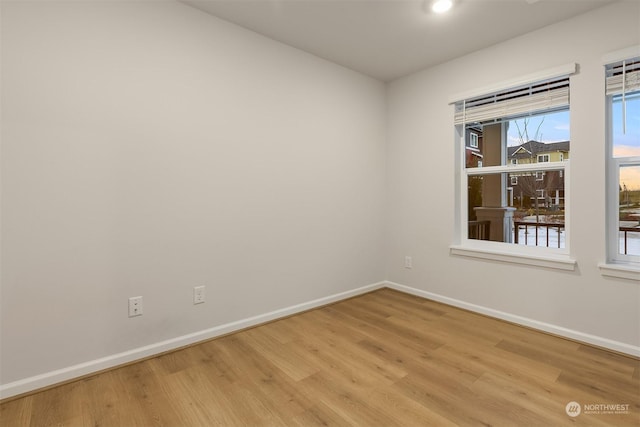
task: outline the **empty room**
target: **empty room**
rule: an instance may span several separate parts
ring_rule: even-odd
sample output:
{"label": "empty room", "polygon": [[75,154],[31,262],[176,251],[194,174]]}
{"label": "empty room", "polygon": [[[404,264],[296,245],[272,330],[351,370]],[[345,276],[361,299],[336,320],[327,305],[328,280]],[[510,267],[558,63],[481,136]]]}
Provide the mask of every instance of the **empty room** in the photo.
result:
{"label": "empty room", "polygon": [[640,426],[640,1],[629,0],[0,0],[0,200],[0,426],[45,426]]}

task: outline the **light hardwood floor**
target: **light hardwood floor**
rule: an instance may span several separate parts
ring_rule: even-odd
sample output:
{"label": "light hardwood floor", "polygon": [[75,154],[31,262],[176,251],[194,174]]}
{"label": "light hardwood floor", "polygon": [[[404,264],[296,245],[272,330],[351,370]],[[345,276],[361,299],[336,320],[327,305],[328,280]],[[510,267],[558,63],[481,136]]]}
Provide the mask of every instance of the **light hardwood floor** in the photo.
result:
{"label": "light hardwood floor", "polygon": [[[388,289],[382,290],[250,329],[14,400],[4,402],[0,407],[0,425],[7,426],[320,426],[324,425],[355,426],[552,426],[575,425],[604,426],[640,426],[640,361]],[[584,413],[585,405],[615,404],[624,413],[608,414],[606,408],[589,406],[593,413]],[[564,411],[572,400],[579,403],[584,412],[573,418]]]}

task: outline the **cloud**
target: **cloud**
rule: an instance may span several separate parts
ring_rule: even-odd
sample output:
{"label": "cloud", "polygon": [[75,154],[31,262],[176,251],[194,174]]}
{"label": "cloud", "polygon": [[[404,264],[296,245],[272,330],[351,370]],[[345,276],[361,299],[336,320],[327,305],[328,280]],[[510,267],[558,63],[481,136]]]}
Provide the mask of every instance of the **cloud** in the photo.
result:
{"label": "cloud", "polygon": [[510,146],[514,146],[521,145],[521,144],[526,141],[522,141],[519,137],[511,135],[508,136],[507,145]]}
{"label": "cloud", "polygon": [[615,145],[613,148],[613,153],[614,157],[627,157],[640,156],[640,146],[622,145]]}

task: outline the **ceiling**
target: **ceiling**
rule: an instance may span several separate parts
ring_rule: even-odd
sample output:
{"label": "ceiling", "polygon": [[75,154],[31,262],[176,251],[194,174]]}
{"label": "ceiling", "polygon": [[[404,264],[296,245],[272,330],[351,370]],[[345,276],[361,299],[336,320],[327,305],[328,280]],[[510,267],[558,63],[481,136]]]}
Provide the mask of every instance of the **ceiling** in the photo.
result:
{"label": "ceiling", "polygon": [[429,10],[429,0],[179,0],[198,9],[263,35],[381,80],[388,81],[455,58],[603,6],[614,0],[456,0],[453,10],[439,16]]}

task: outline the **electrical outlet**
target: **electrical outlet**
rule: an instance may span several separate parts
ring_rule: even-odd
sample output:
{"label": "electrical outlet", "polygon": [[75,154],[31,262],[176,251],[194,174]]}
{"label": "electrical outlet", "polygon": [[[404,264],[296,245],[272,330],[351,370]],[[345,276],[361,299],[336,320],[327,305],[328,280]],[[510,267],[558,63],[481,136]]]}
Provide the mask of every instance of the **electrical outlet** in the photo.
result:
{"label": "electrical outlet", "polygon": [[193,305],[203,303],[205,302],[205,286],[198,286],[193,288]]}
{"label": "electrical outlet", "polygon": [[129,298],[129,306],[128,304],[129,312],[129,317],[133,317],[142,315],[143,313],[143,297],[141,296],[136,296],[138,297],[133,297]]}
{"label": "electrical outlet", "polygon": [[405,260],[404,265],[405,268],[410,269],[412,268],[412,257],[410,256],[405,256]]}

